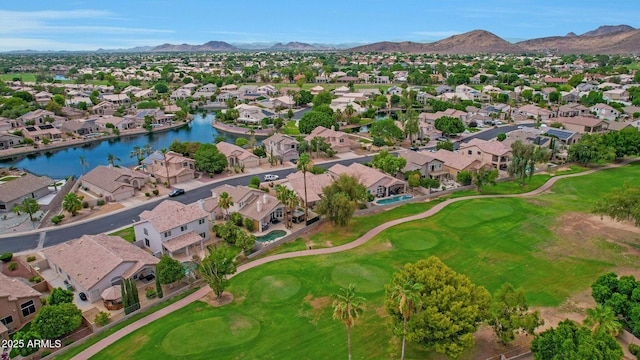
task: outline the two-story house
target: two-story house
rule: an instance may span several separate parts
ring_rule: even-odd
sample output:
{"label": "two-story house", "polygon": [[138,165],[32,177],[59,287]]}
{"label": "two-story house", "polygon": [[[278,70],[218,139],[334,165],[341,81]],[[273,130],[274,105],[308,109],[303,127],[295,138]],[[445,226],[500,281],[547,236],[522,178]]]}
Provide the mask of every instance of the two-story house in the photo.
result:
{"label": "two-story house", "polygon": [[407,160],[405,167],[401,170],[404,172],[418,170],[423,178],[431,178],[440,180],[448,173],[444,168],[444,163],[441,161],[431,156],[431,152],[422,151],[418,152],[409,150],[404,150],[397,155]]}
{"label": "two-story house", "polygon": [[186,205],[172,200],[165,200],[152,210],[143,211],[140,215],[140,221],[134,225],[136,239],[143,242],[143,246],[150,250],[154,255],[158,256],[165,253],[174,258],[181,256],[185,259],[190,259],[192,255],[204,249],[204,244],[210,237],[209,213],[204,210],[201,202],[194,203]]}
{"label": "two-story house", "polygon": [[581,116],[577,116],[575,117],[559,117],[553,121],[561,123],[563,127],[567,130],[584,134],[585,133],[600,133],[608,131],[608,123],[605,121],[597,118]]}
{"label": "two-story house", "polygon": [[164,154],[157,151],[142,162],[146,169],[146,171],[156,178],[159,183],[165,183],[174,184],[187,181],[195,178],[195,160],[185,157],[178,153],[171,151]]}
{"label": "two-story house", "polygon": [[467,143],[460,144],[459,151],[462,154],[478,160],[483,165],[489,165],[496,169],[502,170],[506,170],[511,160],[511,149],[500,142],[496,141],[488,141],[475,138]]}
{"label": "two-story house", "polygon": [[266,156],[272,156],[282,163],[285,161],[297,160],[299,156],[298,149],[299,142],[290,136],[277,133],[262,141],[265,147]]}
{"label": "two-story house", "polygon": [[260,163],[259,157],[247,150],[234,144],[228,143],[223,141],[216,144],[217,150],[226,156],[228,164],[229,169],[235,166],[243,166],[247,168],[253,168],[258,167]]}
{"label": "two-story house", "polygon": [[407,182],[384,173],[379,170],[357,163],[353,163],[347,167],[341,164],[337,164],[328,169],[328,172],[335,178],[336,178],[343,174],[355,177],[363,185],[367,188],[367,192],[376,196],[377,197],[386,197],[406,192]]}
{"label": "two-story house", "polygon": [[620,116],[620,112],[614,108],[606,104],[599,103],[594,105],[590,108],[590,111],[596,114],[599,119],[614,120]]}
{"label": "two-story house", "polygon": [[316,137],[320,137],[324,139],[327,144],[329,144],[332,149],[338,153],[342,153],[350,151],[352,143],[349,138],[347,133],[326,128],[322,126],[318,126],[312,130],[310,134],[305,137],[305,140],[311,144],[312,139]]}
{"label": "two-story house", "polygon": [[0,274],[0,338],[4,338],[8,340],[8,334],[17,331],[25,324],[32,320],[35,316],[42,304],[40,300],[42,294],[29,286],[19,279],[15,278],[11,278],[1,273]]}
{"label": "two-story house", "polygon": [[[204,200],[204,209],[210,214],[212,219],[220,219],[233,212],[237,212],[244,218],[248,218],[253,220],[255,229],[259,231],[265,231],[271,222],[282,221],[285,215],[286,208],[277,198],[262,191],[245,186],[233,186],[225,184],[211,190],[212,196]],[[222,209],[218,204],[220,194],[227,192],[233,204],[229,209]]]}
{"label": "two-story house", "polygon": [[83,175],[80,179],[83,187],[101,197],[107,202],[123,200],[134,196],[136,190],[140,190],[144,185],[150,181],[149,176],[143,173],[132,170],[128,168],[121,167],[105,166],[100,165]]}

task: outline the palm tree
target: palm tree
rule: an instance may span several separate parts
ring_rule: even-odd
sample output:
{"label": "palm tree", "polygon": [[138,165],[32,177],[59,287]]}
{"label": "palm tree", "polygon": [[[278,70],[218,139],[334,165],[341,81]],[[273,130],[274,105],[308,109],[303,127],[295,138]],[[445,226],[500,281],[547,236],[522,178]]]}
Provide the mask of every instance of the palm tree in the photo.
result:
{"label": "palm tree", "polygon": [[163,156],[163,162],[166,172],[166,186],[169,187],[171,186],[169,176],[168,166],[167,159],[167,155],[166,157],[167,152],[168,152],[166,148],[163,148],[160,150]]}
{"label": "palm tree", "polygon": [[144,151],[137,145],[135,145],[130,153],[130,158],[134,158],[138,161],[137,162],[139,166],[141,163],[142,158],[144,155]]}
{"label": "palm tree", "polygon": [[299,198],[297,194],[294,190],[290,189],[287,189],[286,193],[286,197],[287,205],[288,206],[291,213],[290,220],[290,222],[288,226],[290,229],[293,225],[293,213],[299,204]]}
{"label": "palm tree", "polygon": [[[288,201],[288,191],[289,189],[284,186],[280,184],[279,184],[275,186],[276,197],[286,208]],[[285,208],[284,219],[285,225],[289,224],[288,223],[288,218],[286,209]]]}
{"label": "palm tree", "polygon": [[86,172],[87,168],[88,168],[89,164],[86,160],[86,159],[85,155],[81,155],[79,156],[81,167],[82,167],[84,172]]}
{"label": "palm tree", "polygon": [[153,147],[149,144],[145,144],[141,149],[142,151],[147,157],[151,155],[154,151]]}
{"label": "palm tree", "polygon": [[592,327],[593,334],[600,330],[604,331],[615,337],[620,332],[622,325],[619,321],[614,311],[609,307],[598,303],[595,308],[587,309],[587,317],[584,322],[585,325]]}
{"label": "palm tree", "polygon": [[308,213],[307,192],[306,173],[310,171],[314,165],[309,155],[305,153],[300,155],[297,164],[297,170],[302,171],[303,173],[304,194],[305,212],[305,221],[308,220]]}
{"label": "palm tree", "polygon": [[340,290],[341,294],[334,294],[334,300],[332,305],[333,309],[333,319],[342,320],[347,327],[348,343],[348,359],[351,360],[351,328],[354,324],[356,319],[364,310],[364,305],[365,299],[360,296],[356,296],[355,291],[355,284],[350,284],[347,289],[341,288]]}
{"label": "palm tree", "polygon": [[107,157],[108,161],[109,164],[113,166],[116,161],[120,161],[122,160],[115,155],[111,153],[108,153]]}
{"label": "palm tree", "polygon": [[16,205],[12,210],[12,211],[17,213],[24,212],[28,214],[29,214],[31,222],[33,222],[33,214],[40,210],[40,206],[35,199],[26,197],[28,198],[24,198],[21,204]]}
{"label": "palm tree", "polygon": [[82,199],[75,194],[70,192],[64,196],[62,204],[62,209],[72,214],[72,216],[75,216],[82,207]]}
{"label": "palm tree", "polygon": [[401,353],[401,360],[404,360],[407,328],[407,323],[409,318],[420,305],[420,291],[422,291],[424,287],[421,283],[412,283],[408,281],[401,285],[397,283],[392,290],[392,299],[397,305],[403,320],[402,348]]}
{"label": "palm tree", "polygon": [[218,200],[218,206],[226,211],[227,218],[229,215],[229,208],[234,205],[233,200],[233,198],[226,192],[222,192]]}

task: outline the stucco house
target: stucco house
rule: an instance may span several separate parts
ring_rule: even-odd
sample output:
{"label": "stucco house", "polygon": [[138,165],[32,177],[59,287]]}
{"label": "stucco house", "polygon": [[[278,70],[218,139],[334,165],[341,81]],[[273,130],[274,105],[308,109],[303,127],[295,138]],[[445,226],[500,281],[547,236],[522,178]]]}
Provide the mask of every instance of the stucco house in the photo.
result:
{"label": "stucco house", "polygon": [[267,156],[272,156],[281,162],[293,160],[299,158],[298,148],[299,142],[292,137],[287,135],[277,133],[262,141],[265,146],[265,151]]}
{"label": "stucco house", "polygon": [[39,177],[28,173],[18,179],[17,179],[0,184],[0,212],[6,212],[11,211],[13,207],[21,203],[24,198],[29,198],[38,199],[49,194],[50,193],[48,187],[55,181],[45,176]]}
{"label": "stucco house", "polygon": [[83,187],[96,194],[103,197],[105,201],[109,202],[120,201],[134,196],[136,190],[140,190],[146,183],[150,182],[149,176],[142,173],[127,168],[110,166],[105,166],[101,165],[96,167],[84,175],[79,180]]}
{"label": "stucco house", "polygon": [[158,183],[166,183],[168,178],[171,185],[187,181],[195,178],[195,160],[185,157],[178,153],[171,151],[169,151],[164,155],[157,151],[156,152],[143,161],[147,172],[157,179]]}
{"label": "stucco house", "polygon": [[223,141],[216,144],[216,148],[227,158],[229,168],[233,168],[235,166],[243,166],[247,168],[253,168],[259,166],[260,161],[259,157],[245,149],[234,144],[231,144]]}
{"label": "stucco house", "polygon": [[460,144],[459,150],[460,154],[476,159],[483,165],[489,165],[496,169],[505,170],[511,161],[511,149],[500,142],[496,141],[488,141],[475,138],[467,143]]}
{"label": "stucco house", "polygon": [[590,111],[596,114],[599,119],[614,120],[620,116],[620,112],[614,108],[606,104],[599,103],[594,105],[590,108]]}
{"label": "stucco house", "polygon": [[29,286],[19,279],[8,277],[0,272],[0,338],[8,339],[8,334],[16,331],[33,319],[40,308],[42,304],[40,300],[42,294]]}
{"label": "stucco house", "polygon": [[100,300],[103,291],[115,285],[120,284],[121,280],[130,278],[137,279],[143,276],[155,273],[155,267],[159,260],[147,252],[117,236],[111,236],[103,234],[85,235],[79,238],[51,247],[43,249],[42,252],[47,260],[50,268],[60,277],[72,285],[76,291],[85,293],[90,303]]}
{"label": "stucco house", "polygon": [[326,128],[322,126],[318,126],[311,131],[311,133],[304,138],[307,142],[311,143],[311,140],[315,137],[319,137],[324,138],[326,143],[329,144],[332,149],[338,153],[342,153],[350,151],[351,149],[352,142],[349,138],[348,134],[340,131],[335,131],[335,130]]}
{"label": "stucco house", "polygon": [[0,150],[7,149],[19,144],[23,139],[23,137],[21,136],[16,135],[12,134],[0,134]]}
{"label": "stucco house", "polygon": [[408,161],[402,171],[403,172],[418,170],[423,178],[431,178],[440,180],[443,176],[447,175],[447,171],[444,168],[444,163],[441,161],[433,157],[431,152],[422,151],[418,152],[417,151],[405,150],[397,154]]}
{"label": "stucco house", "polygon": [[385,197],[406,192],[407,182],[384,173],[379,170],[357,163],[352,163],[351,165],[345,166],[341,164],[337,164],[328,169],[329,173],[336,178],[343,174],[356,177],[355,178],[363,185],[367,188],[367,192],[376,196],[377,197]]}
{"label": "stucco house", "polygon": [[608,123],[605,121],[597,118],[581,116],[577,116],[575,117],[559,117],[553,121],[560,123],[567,130],[575,132],[583,133],[600,133],[608,131]]}
{"label": "stucco house", "polygon": [[451,179],[456,179],[459,172],[464,171],[475,171],[481,166],[480,161],[476,160],[475,158],[466,156],[446,150],[442,149],[430,154],[434,158],[440,161],[444,164],[444,169],[449,174],[445,176]]}
{"label": "stucco house", "polygon": [[150,250],[154,255],[159,256],[165,253],[172,257],[181,256],[188,259],[199,251],[204,249],[204,242],[210,238],[209,227],[209,213],[205,211],[201,202],[194,203],[186,205],[172,200],[165,200],[152,210],[143,211],[140,215],[140,221],[134,225],[136,239],[143,242],[144,247]]}

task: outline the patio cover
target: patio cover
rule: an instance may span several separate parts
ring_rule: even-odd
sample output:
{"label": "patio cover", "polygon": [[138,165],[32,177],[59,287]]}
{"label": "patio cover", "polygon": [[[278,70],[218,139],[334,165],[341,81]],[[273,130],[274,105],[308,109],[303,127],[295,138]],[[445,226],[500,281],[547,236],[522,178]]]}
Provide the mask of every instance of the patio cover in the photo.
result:
{"label": "patio cover", "polygon": [[122,298],[122,295],[120,285],[116,285],[106,289],[102,292],[101,297],[104,301],[113,301],[118,300]]}

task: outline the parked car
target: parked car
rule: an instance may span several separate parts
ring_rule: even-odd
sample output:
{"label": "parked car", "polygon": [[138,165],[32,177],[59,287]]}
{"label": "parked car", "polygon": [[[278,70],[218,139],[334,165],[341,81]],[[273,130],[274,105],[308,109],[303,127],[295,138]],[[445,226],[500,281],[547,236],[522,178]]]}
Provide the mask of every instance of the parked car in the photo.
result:
{"label": "parked car", "polygon": [[449,141],[449,138],[448,138],[444,136],[440,136],[442,137],[438,137],[437,140],[438,141],[445,142]]}
{"label": "parked car", "polygon": [[169,197],[173,197],[184,194],[185,192],[185,190],[183,189],[173,189],[168,195]]}
{"label": "parked car", "polygon": [[79,294],[79,298],[84,301],[88,300],[87,299],[87,297],[85,293],[84,292],[80,292]]}
{"label": "parked car", "polygon": [[66,280],[64,280],[64,284],[67,290],[74,291],[74,288],[72,284],[71,284]]}
{"label": "parked car", "polygon": [[279,176],[277,175],[271,174],[267,174],[264,176],[264,180],[268,182],[269,181],[274,181],[279,179]]}

